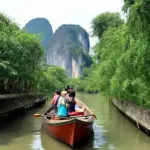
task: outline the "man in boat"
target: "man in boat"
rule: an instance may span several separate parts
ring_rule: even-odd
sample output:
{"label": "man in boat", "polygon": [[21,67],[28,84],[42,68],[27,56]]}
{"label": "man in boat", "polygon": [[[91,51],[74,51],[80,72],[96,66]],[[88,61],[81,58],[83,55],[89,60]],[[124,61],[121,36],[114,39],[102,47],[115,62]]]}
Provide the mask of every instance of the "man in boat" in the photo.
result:
{"label": "man in boat", "polygon": [[71,115],[84,115],[84,112],[85,108],[84,107],[82,108],[78,107],[81,105],[78,103],[78,101],[75,96],[76,92],[75,94],[75,91],[71,91],[68,96],[67,101],[68,114]]}
{"label": "man in boat", "polygon": [[[75,91],[73,91],[73,87],[74,86],[70,85],[71,86],[67,85],[67,88],[64,90],[67,91],[68,95],[67,93],[67,99],[69,102],[68,98],[69,100],[69,93],[71,92],[70,96],[74,98],[72,99],[75,99],[76,102],[75,107],[75,112],[82,113],[83,113],[85,108],[83,108],[79,107],[79,103],[76,101],[78,101],[76,97],[75,96]],[[78,103],[78,104],[77,105],[77,103]]]}

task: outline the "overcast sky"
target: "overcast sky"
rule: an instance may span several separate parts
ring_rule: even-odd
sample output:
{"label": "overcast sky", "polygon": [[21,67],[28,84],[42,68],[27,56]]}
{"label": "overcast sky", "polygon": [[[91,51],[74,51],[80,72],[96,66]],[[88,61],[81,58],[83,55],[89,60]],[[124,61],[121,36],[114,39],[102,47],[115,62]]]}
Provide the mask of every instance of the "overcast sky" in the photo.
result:
{"label": "overcast sky", "polygon": [[[111,12],[121,12],[121,8],[123,4],[123,0],[0,0],[0,11],[4,13],[10,17],[15,19],[16,22],[22,27],[31,19],[38,17],[43,17],[48,19],[52,26],[54,32],[60,25],[65,24],[78,24],[80,25],[87,30],[89,34],[91,30],[91,27],[90,29],[92,19],[102,12],[110,11]],[[91,45],[93,46],[95,42],[93,38],[89,40],[91,40]]]}

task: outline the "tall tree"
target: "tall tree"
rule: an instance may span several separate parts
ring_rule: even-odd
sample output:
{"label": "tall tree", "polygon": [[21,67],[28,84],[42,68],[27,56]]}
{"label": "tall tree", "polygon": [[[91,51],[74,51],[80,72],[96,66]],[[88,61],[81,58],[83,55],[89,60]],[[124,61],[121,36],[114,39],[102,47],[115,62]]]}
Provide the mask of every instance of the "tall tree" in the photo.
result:
{"label": "tall tree", "polygon": [[100,39],[104,32],[108,29],[114,27],[112,28],[116,28],[123,24],[124,22],[120,17],[119,13],[114,13],[107,12],[103,13],[99,15],[95,18],[92,21],[92,23],[93,35],[99,37],[99,39]]}

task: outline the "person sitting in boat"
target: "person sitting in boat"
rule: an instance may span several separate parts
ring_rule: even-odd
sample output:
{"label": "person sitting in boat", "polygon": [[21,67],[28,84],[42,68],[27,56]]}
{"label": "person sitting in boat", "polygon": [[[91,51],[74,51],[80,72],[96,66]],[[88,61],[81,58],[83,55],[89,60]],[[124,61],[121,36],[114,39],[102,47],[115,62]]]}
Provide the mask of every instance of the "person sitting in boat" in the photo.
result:
{"label": "person sitting in boat", "polygon": [[64,117],[68,116],[67,103],[67,98],[66,100],[67,92],[66,91],[62,91],[61,94],[60,98],[58,99],[57,110],[58,108],[57,112],[57,116],[60,117]]}
{"label": "person sitting in boat", "polygon": [[71,115],[84,115],[84,112],[85,108],[84,107],[82,108],[79,107],[79,105],[78,101],[75,97],[75,91],[71,91],[68,96],[67,101],[68,114]]}
{"label": "person sitting in boat", "polygon": [[56,90],[55,92],[52,100],[51,103],[52,104],[56,107],[54,108],[57,108],[58,99],[60,98],[61,92],[60,90]]}

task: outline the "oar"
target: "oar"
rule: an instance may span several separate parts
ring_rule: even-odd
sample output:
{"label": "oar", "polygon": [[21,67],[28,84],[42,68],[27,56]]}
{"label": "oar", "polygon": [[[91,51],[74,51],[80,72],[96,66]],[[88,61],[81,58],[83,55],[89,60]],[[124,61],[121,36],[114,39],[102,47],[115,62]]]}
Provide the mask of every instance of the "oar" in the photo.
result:
{"label": "oar", "polygon": [[60,117],[56,116],[46,115],[35,113],[37,114],[35,114],[32,116],[36,118],[46,116],[57,119],[66,118],[71,118],[69,117]]}
{"label": "oar", "polygon": [[40,114],[38,113],[34,114],[33,113],[33,117],[37,118],[40,117],[48,116],[51,117],[55,117],[53,116]]}
{"label": "oar", "polygon": [[97,118],[95,114],[85,105],[82,101],[77,99],[78,102],[88,111],[89,111],[89,112],[97,121]]}
{"label": "oar", "polygon": [[32,116],[36,118],[43,116],[44,116],[46,115],[42,115],[44,114],[50,110],[54,105],[52,104],[45,110],[43,114],[42,114],[36,113]]}
{"label": "oar", "polygon": [[37,113],[33,115],[33,117],[37,118],[42,116],[43,115]]}

